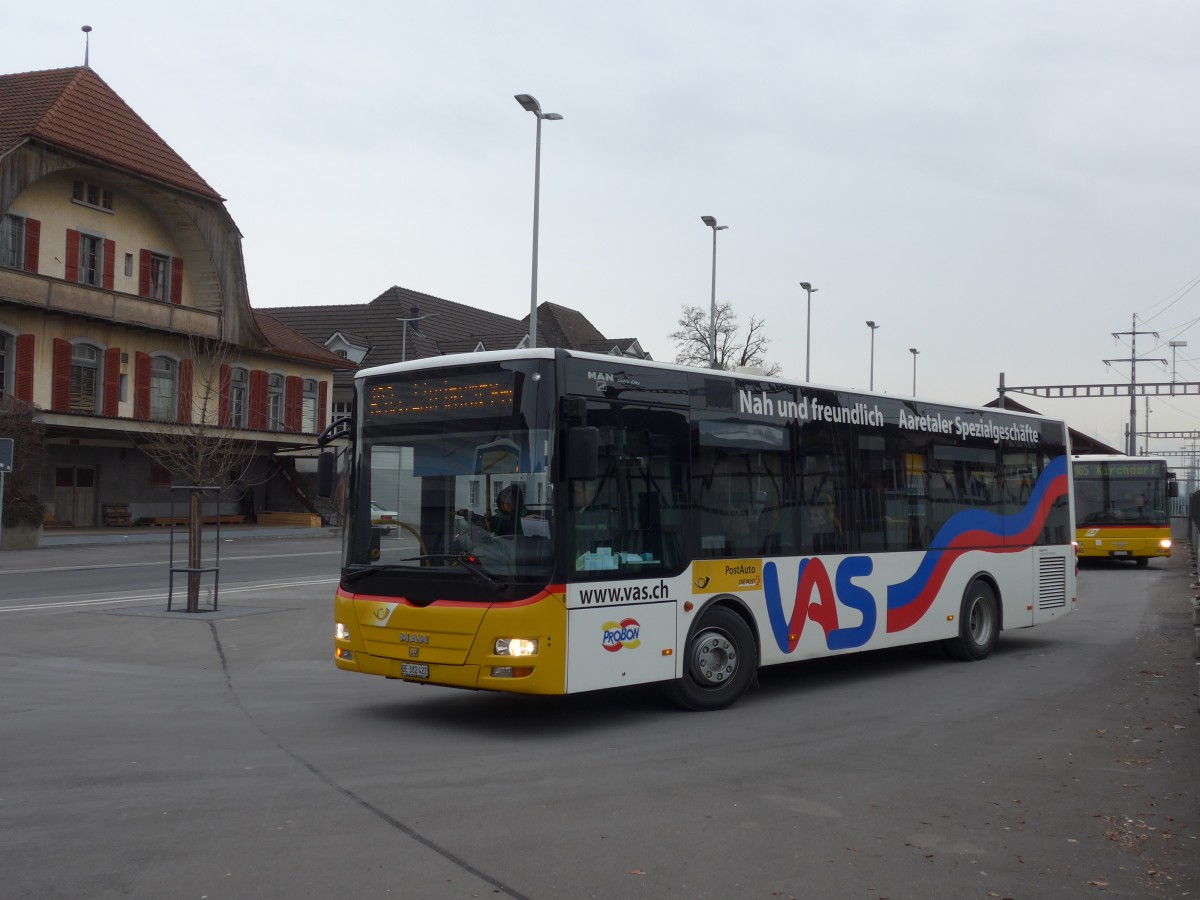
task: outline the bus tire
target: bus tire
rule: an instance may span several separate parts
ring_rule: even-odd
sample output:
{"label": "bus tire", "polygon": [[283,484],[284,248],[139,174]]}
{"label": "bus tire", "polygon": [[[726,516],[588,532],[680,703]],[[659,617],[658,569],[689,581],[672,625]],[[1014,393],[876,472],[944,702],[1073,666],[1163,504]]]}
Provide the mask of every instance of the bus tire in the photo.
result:
{"label": "bus tire", "polygon": [[952,658],[964,661],[977,661],[985,659],[992,651],[998,638],[1000,627],[997,598],[993,589],[984,580],[978,579],[971,583],[964,595],[960,609],[958,636],[943,642],[943,647]]}
{"label": "bus tire", "polygon": [[1148,566],[1150,561],[1148,557],[1137,557],[1136,560],[1136,565],[1139,567],[1144,567]]}
{"label": "bus tire", "polygon": [[753,681],[756,656],[753,634],[743,619],[733,611],[722,607],[716,607],[706,612],[688,640],[682,677],[668,684],[667,691],[671,700],[682,708],[693,711],[707,711],[725,708],[736,702],[745,692]]}

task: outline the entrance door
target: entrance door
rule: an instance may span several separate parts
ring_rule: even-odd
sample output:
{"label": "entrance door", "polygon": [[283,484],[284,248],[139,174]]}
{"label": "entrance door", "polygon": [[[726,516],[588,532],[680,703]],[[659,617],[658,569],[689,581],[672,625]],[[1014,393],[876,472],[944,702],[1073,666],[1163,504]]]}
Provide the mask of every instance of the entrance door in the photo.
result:
{"label": "entrance door", "polygon": [[86,527],[95,525],[95,469],[88,467],[57,467],[55,487],[55,519],[60,522]]}

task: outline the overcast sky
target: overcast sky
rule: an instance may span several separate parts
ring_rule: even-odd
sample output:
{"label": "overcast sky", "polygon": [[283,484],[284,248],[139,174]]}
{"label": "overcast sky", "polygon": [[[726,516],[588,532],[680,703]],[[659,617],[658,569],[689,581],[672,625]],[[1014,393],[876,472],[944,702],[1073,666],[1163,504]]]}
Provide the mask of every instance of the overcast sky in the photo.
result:
{"label": "overcast sky", "polygon": [[[608,337],[634,336],[657,360],[674,360],[673,332],[684,306],[710,304],[713,235],[702,214],[729,226],[717,239],[717,300],[731,302],[741,322],[766,320],[770,360],[802,379],[806,363],[806,297],[798,282],[813,283],[810,369],[815,382],[866,388],[871,364],[869,319],[875,321],[875,389],[909,395],[933,399],[976,404],[994,399],[1001,371],[1010,385],[1130,383],[1130,331],[1137,330],[1138,382],[1170,382],[1173,355],[1179,381],[1200,382],[1200,268],[1197,173],[1200,156],[1200,3],[1156,0],[924,0],[830,3],[807,0],[540,2],[211,2],[199,4],[61,2],[10,11],[0,32],[0,66],[5,73],[81,65],[88,23],[91,67],[223,196],[242,233],[252,303],[259,307],[367,302],[393,284],[520,318],[529,310],[535,121],[512,97],[527,92],[564,120],[543,123],[539,299],[579,309]],[[1129,399],[1055,401],[1016,397],[1116,446],[1123,446]],[[1151,399],[1151,430],[1200,429],[1200,396]],[[1180,450],[1191,442],[1154,440],[1151,450]],[[1138,430],[1145,429],[1145,401],[1138,400]]]}

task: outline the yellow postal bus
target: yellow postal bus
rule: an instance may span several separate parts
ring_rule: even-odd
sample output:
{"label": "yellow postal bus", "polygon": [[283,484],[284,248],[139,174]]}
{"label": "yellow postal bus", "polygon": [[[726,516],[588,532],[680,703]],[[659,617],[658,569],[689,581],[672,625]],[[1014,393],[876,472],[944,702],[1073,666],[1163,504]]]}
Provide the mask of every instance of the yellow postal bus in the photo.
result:
{"label": "yellow postal bus", "polygon": [[1151,559],[1170,557],[1172,546],[1168,500],[1177,496],[1177,483],[1165,459],[1116,455],[1075,455],[1072,463],[1075,493],[1076,537],[1081,559],[1117,559],[1134,560],[1138,566],[1146,566]]}

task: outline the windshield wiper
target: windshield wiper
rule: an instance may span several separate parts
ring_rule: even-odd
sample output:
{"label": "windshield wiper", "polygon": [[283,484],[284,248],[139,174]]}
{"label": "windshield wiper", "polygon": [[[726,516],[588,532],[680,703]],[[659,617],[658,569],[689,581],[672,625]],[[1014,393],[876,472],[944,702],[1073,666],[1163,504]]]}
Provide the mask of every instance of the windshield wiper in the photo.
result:
{"label": "windshield wiper", "polygon": [[344,574],[341,579],[343,584],[348,584],[358,580],[367,575],[383,572],[410,571],[412,567],[392,564],[375,566],[366,566],[355,571]]}
{"label": "windshield wiper", "polygon": [[[412,557],[404,558],[401,562],[410,562],[447,561],[460,566],[483,584],[499,593],[507,592],[509,586],[505,584],[486,571],[479,559],[470,554],[424,554]],[[414,572],[413,566],[394,564],[369,566],[344,574],[341,579],[343,584],[350,584],[368,575],[379,573]]]}
{"label": "windshield wiper", "polygon": [[456,554],[423,554],[418,556],[406,558],[406,561],[447,561],[460,566],[482,583],[498,592],[505,592],[509,587],[497,579],[487,571],[479,559],[472,555],[464,553]]}

